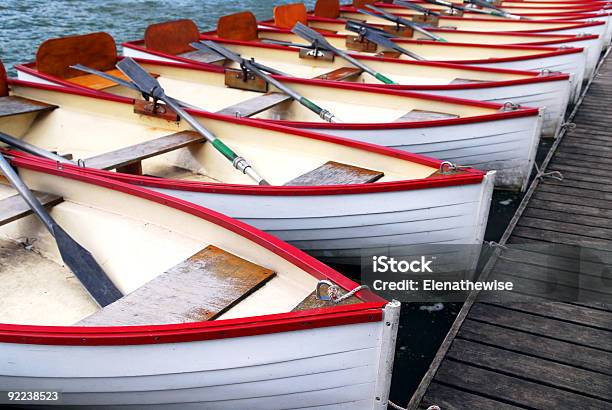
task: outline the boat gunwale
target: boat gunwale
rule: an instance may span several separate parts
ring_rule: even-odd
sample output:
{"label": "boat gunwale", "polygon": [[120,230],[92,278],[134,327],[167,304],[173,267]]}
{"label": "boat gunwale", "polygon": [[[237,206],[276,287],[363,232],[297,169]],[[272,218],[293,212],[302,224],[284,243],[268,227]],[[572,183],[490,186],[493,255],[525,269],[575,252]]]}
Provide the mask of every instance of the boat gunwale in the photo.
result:
{"label": "boat gunwale", "polygon": [[[495,112],[467,117],[448,118],[420,121],[401,121],[390,123],[333,123],[323,122],[278,120],[255,118],[239,118],[249,121],[271,124],[292,129],[299,128],[331,129],[346,130],[379,130],[424,128],[460,125],[501,120],[512,118],[539,116],[539,109],[535,107],[522,107],[513,111],[499,111],[503,106],[503,104],[425,93],[359,85],[343,82],[282,77],[276,77],[290,83],[301,84],[312,84],[316,86],[393,95],[399,97],[420,99],[496,110]],[[15,65],[16,70],[62,85],[57,87],[57,91],[70,90],[79,90],[85,93],[100,97],[109,96],[129,100],[132,105],[135,99],[127,97],[121,97],[102,90],[95,90],[66,81],[62,79],[39,72],[32,68],[33,63]],[[163,62],[137,58],[134,60],[155,65],[164,65],[172,67],[208,71],[223,72],[224,67],[195,64],[189,65],[176,62]],[[198,113],[204,116],[216,116],[227,119],[236,119],[236,116],[219,114],[200,110],[187,110],[193,113]],[[41,86],[46,85],[19,80],[10,79],[9,84],[13,81],[22,81],[30,86]],[[561,80],[551,75],[549,81]],[[537,78],[546,79],[547,77],[536,77]]]}
{"label": "boat gunwale", "polygon": [[[314,186],[271,186],[236,184],[192,182],[187,181],[169,180],[168,184],[178,187],[189,185],[189,189],[194,189],[191,185],[196,184],[203,192],[254,195],[294,196],[356,194],[376,192],[387,192],[446,187],[459,185],[480,184],[487,172],[468,167],[464,173],[420,179],[380,182],[372,184],[357,184]],[[435,168],[439,168],[444,161],[396,149],[336,136],[293,128],[268,122],[246,118],[241,118],[188,109],[186,110],[197,117],[203,117],[275,131],[351,147]],[[15,79],[9,79],[9,85],[16,85],[93,98],[133,105],[134,99],[104,93],[95,93],[75,88],[71,89],[65,87],[34,83]],[[145,181],[147,177],[138,176],[135,181]],[[157,184],[163,184],[160,178],[153,178]],[[94,173],[104,171],[94,170],[88,170]],[[67,164],[67,168],[72,166]]]}
{"label": "boat gunwale", "polygon": [[[535,32],[522,33],[520,32],[503,32],[505,31],[494,32],[470,30],[456,30],[440,28],[428,30],[435,33],[452,33],[482,35],[501,35],[511,37],[567,37],[528,43],[490,44],[488,45],[514,45],[543,46],[573,42],[588,41],[598,39],[600,35],[594,34],[581,35],[569,34],[542,34]],[[270,25],[266,25],[258,27],[258,32],[266,32],[292,34],[291,30],[276,26]],[[450,62],[432,61],[425,60],[421,61],[407,60],[399,60],[403,63],[405,62],[414,63],[425,63],[429,65],[438,65],[442,64],[449,65],[463,65]],[[483,69],[500,71],[519,72],[534,74],[534,71],[519,70],[503,68],[482,67],[474,66],[473,69]],[[422,41],[420,40],[413,40],[409,38],[397,37],[392,40],[399,44],[412,41]],[[345,34],[331,33],[326,33],[325,36],[342,38]],[[216,36],[216,30],[211,30],[200,34],[210,36]]]}
{"label": "boat gunwale", "polygon": [[[525,16],[538,15],[547,15],[570,14],[582,15],[583,14],[598,14],[597,12],[601,10],[610,10],[610,7],[586,6],[582,7],[564,6],[557,6],[547,7],[543,6],[539,7],[504,6],[503,7],[503,2],[501,6],[497,6],[504,10],[509,10],[529,8],[531,10],[546,10],[540,13],[530,13],[526,14],[516,13],[516,14]],[[392,3],[384,3],[383,9],[393,9],[410,10],[405,7]],[[356,8],[349,5],[345,5],[340,8],[341,12],[343,7],[350,8],[353,10],[357,10]],[[416,4],[428,4],[430,3],[415,1]],[[468,7],[468,12],[472,14],[478,14],[472,12]],[[431,9],[433,12],[441,9]],[[550,13],[544,12],[550,9]],[[564,11],[554,11],[559,9]],[[404,13],[396,13],[400,15]],[[591,4],[590,2],[585,4]]]}
{"label": "boat gunwale", "polygon": [[[340,325],[370,322],[382,320],[382,308],[389,302],[365,288],[355,294],[363,303],[343,305],[300,311],[203,322],[133,326],[100,326],[94,327],[25,325],[0,323],[0,343],[60,345],[125,345],[171,343],[230,338]],[[55,162],[14,151],[6,151],[12,164],[16,167],[49,174],[98,186],[151,201],[196,216],[237,234],[271,251],[317,279],[329,279],[347,291],[359,285],[314,258],[273,236],[244,223],[210,209],[158,192],[93,174],[76,166],[65,165],[59,168]]]}

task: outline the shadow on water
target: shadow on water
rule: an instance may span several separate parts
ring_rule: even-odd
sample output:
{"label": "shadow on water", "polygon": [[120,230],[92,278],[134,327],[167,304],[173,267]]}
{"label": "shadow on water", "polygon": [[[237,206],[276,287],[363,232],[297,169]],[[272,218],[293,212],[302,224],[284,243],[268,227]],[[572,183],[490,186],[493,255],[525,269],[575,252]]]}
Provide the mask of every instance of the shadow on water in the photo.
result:
{"label": "shadow on water", "polygon": [[[91,0],[87,1],[67,0],[50,1],[36,0],[3,0],[0,4],[0,56],[11,75],[15,75],[12,65],[33,60],[38,45],[48,38],[98,31],[106,31],[114,37],[118,45],[125,41],[141,38],[146,27],[152,23],[181,18],[192,18],[202,30],[211,29],[215,26],[217,18],[222,15],[245,10],[252,10],[259,19],[271,18],[273,5],[295,2],[292,0],[277,1],[263,0],[245,0],[241,2],[169,0],[159,1],[137,0]],[[392,401],[402,404],[406,403],[419,383],[460,308],[460,304],[446,303],[440,311],[428,305],[414,304],[403,304],[391,394]],[[494,193],[485,240],[498,241],[521,200],[521,194],[500,191]],[[334,267],[356,280],[360,276],[359,268]],[[551,143],[543,143],[538,157],[543,158]],[[311,7],[314,1],[310,0],[305,3]]]}

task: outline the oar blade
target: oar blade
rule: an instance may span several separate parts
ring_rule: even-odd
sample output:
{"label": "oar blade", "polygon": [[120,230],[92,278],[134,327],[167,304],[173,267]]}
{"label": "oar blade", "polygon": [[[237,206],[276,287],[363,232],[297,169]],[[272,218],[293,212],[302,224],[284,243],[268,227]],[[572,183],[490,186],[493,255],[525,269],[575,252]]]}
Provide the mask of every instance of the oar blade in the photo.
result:
{"label": "oar blade", "polygon": [[155,98],[162,98],[164,92],[159,82],[130,57],[126,57],[116,64],[116,67],[125,75],[143,92]]}
{"label": "oar blade", "polygon": [[77,243],[77,242],[57,224],[53,228],[53,234],[56,240],[57,245],[63,260],[99,305],[103,307],[120,299],[123,295],[109,278],[93,257],[90,252]]}

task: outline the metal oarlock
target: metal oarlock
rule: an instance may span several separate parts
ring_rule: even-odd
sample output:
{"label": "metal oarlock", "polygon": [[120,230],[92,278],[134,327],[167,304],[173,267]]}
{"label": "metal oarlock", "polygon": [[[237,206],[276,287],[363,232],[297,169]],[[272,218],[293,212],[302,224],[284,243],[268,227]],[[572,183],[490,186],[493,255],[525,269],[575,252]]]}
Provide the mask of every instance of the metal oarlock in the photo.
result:
{"label": "metal oarlock", "polygon": [[453,163],[449,161],[443,161],[440,165],[439,170],[440,174],[445,175],[453,174],[453,173],[457,172],[462,169],[466,169],[471,167],[467,166],[460,166]]}
{"label": "metal oarlock", "polygon": [[500,110],[500,111],[504,112],[513,111],[519,110],[521,106],[518,104],[514,103],[510,101],[506,101],[508,102],[505,102]]}

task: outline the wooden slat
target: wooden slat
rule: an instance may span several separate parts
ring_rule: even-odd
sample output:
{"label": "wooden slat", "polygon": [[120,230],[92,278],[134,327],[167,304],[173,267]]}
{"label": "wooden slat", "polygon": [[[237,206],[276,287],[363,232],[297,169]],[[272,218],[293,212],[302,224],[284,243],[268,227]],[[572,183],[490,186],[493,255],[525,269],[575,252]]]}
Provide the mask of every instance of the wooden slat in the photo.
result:
{"label": "wooden slat", "polygon": [[320,79],[332,81],[345,81],[354,80],[361,75],[363,71],[357,68],[349,67],[342,67],[329,72],[313,78],[316,79]]}
{"label": "wooden slat", "polygon": [[292,98],[284,94],[278,93],[270,93],[266,94],[260,95],[225,108],[216,112],[219,114],[241,117],[250,117],[259,113],[265,111],[283,103],[292,100]]}
{"label": "wooden slat", "polygon": [[[22,198],[20,195],[17,194],[0,200],[0,226],[4,225],[26,216],[32,213],[31,209]],[[43,206],[50,207],[62,202],[62,198],[54,195],[37,192],[34,192],[36,198],[40,201]]]}
{"label": "wooden slat", "polygon": [[17,96],[5,96],[0,98],[0,117],[3,117],[28,113],[49,111],[57,108],[57,106],[44,103]]}
{"label": "wooden slat", "polygon": [[[96,90],[102,90],[107,88],[112,87],[117,85],[117,83],[107,79],[94,74],[89,74],[70,78],[68,81],[75,84]],[[104,71],[106,73],[122,79],[129,82],[130,81],[121,71],[116,69]]]}
{"label": "wooden slat", "polygon": [[104,169],[112,169],[132,164],[154,156],[163,154],[189,145],[200,141],[204,141],[202,136],[195,132],[191,131],[183,131],[177,133],[155,139],[90,158],[85,161],[85,166],[93,168]]}
{"label": "wooden slat", "polygon": [[436,405],[442,409],[447,410],[463,410],[467,409],[472,410],[508,410],[523,409],[518,407],[475,394],[441,384],[434,381],[430,386],[419,408],[425,410],[431,406]]}
{"label": "wooden slat", "polygon": [[214,52],[208,52],[200,50],[196,50],[192,51],[186,52],[177,55],[181,57],[203,63],[207,63],[209,64],[221,62],[225,61],[224,57]]}
{"label": "wooden slat", "polygon": [[612,377],[598,373],[538,358],[509,351],[502,348],[489,346],[471,341],[456,339],[448,353],[448,357],[477,366],[491,369],[535,382],[541,383],[558,388],[576,392],[606,401],[612,401]]}
{"label": "wooden slat", "polygon": [[276,274],[272,271],[238,257],[211,245],[152,280],[138,289],[80,322],[79,325],[89,326],[102,325],[138,325],[194,322],[211,320],[225,312],[262,286]]}
{"label": "wooden slat", "polygon": [[454,118],[458,118],[459,116],[455,114],[439,112],[430,111],[414,109],[395,120],[395,122],[407,122],[430,121],[444,119]]}
{"label": "wooden slat", "polygon": [[578,345],[601,349],[612,352],[612,338],[610,332],[585,326],[579,326],[575,324],[560,320],[534,315],[494,306],[477,304],[472,307],[469,317],[474,320],[514,329],[573,343]]}
{"label": "wooden slat", "polygon": [[609,409],[609,404],[605,401],[588,397],[572,392],[548,386],[535,382],[472,366],[452,360],[445,360],[441,365],[434,379],[442,383],[470,391],[474,386],[478,386],[479,393],[499,401],[529,408],[546,409],[583,409],[600,410]]}
{"label": "wooden slat", "polygon": [[527,332],[517,331],[494,325],[467,319],[459,332],[458,337],[500,347],[520,353],[558,362],[580,368],[598,372],[612,376],[612,362],[607,352],[592,348],[533,334]]}
{"label": "wooden slat", "polygon": [[285,185],[313,186],[320,185],[336,185],[372,183],[385,176],[383,172],[353,166],[332,161],[328,161],[327,163],[284,184]]}

